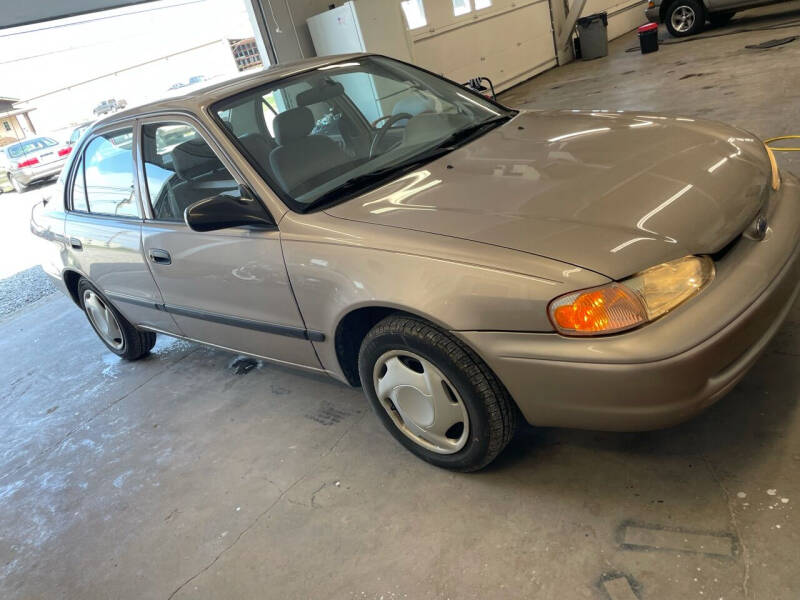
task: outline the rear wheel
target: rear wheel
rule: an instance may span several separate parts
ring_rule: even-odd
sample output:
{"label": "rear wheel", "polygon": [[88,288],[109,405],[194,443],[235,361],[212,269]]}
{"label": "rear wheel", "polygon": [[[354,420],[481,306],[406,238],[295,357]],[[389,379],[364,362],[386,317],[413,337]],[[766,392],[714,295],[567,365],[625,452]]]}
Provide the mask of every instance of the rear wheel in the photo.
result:
{"label": "rear wheel", "polygon": [[27,186],[18,181],[13,175],[9,175],[9,178],[12,185],[17,193],[23,193],[27,190]]}
{"label": "rear wheel", "polygon": [[703,7],[697,0],[676,0],[667,9],[665,21],[668,30],[671,35],[677,37],[682,37],[692,35],[700,32],[704,29],[705,15]]}
{"label": "rear wheel", "polygon": [[504,387],[483,361],[456,338],[420,319],[404,315],[393,315],[378,323],[365,337],[359,355],[359,372],[363,388],[383,424],[398,441],[419,457],[437,466],[458,471],[474,471],[486,466],[500,453],[513,436],[517,421],[517,410]]}
{"label": "rear wheel", "polygon": [[78,283],[78,291],[82,306],[91,325],[102,342],[114,353],[124,359],[134,361],[148,354],[155,344],[156,340],[156,333],[143,331],[137,329],[107,301],[100,291],[85,278],[81,278]]}
{"label": "rear wheel", "polygon": [[718,13],[710,14],[709,19],[710,23],[715,26],[722,26],[728,24],[735,14],[735,12],[726,12],[724,13]]}

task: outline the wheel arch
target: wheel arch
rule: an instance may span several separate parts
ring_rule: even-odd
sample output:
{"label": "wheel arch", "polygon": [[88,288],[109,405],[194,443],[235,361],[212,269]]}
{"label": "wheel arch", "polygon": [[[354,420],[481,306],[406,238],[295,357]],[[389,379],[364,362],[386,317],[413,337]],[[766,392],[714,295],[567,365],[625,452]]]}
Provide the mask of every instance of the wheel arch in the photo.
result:
{"label": "wheel arch", "polygon": [[374,303],[350,308],[338,321],[334,333],[334,346],[338,364],[348,383],[355,387],[360,387],[360,380],[358,372],[358,354],[363,340],[367,333],[379,322],[388,316],[395,314],[409,316],[422,320],[444,331],[449,331],[447,325],[429,316],[402,306],[394,305],[390,303]]}
{"label": "wheel arch", "polygon": [[62,273],[62,277],[65,286],[70,296],[77,306],[81,307],[81,304],[78,292],[78,283],[81,278],[85,276],[81,273],[72,269],[65,269]]}

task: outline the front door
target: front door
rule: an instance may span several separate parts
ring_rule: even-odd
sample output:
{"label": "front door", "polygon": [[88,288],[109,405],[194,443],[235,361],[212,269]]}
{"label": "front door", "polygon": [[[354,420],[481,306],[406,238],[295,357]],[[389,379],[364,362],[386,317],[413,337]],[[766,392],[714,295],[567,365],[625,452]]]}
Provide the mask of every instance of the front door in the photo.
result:
{"label": "front door", "polygon": [[218,194],[239,195],[239,182],[194,125],[182,119],[158,120],[149,119],[142,124],[140,137],[143,187],[143,198],[149,213],[142,230],[143,251],[163,296],[165,311],[171,314],[187,337],[231,350],[306,367],[321,368],[295,301],[283,259],[278,230],[239,228],[203,233],[190,230],[183,220],[185,208],[200,200]]}

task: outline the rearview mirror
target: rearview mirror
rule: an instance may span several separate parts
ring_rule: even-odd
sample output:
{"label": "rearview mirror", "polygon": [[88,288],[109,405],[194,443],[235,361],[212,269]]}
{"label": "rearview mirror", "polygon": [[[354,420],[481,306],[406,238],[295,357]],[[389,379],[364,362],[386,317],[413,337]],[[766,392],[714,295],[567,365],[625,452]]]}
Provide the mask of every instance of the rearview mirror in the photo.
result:
{"label": "rearview mirror", "polygon": [[213,231],[235,227],[250,226],[262,228],[275,228],[275,223],[263,206],[245,189],[241,189],[241,198],[223,194],[201,200],[189,206],[184,213],[184,219],[187,225],[194,231],[203,232]]}

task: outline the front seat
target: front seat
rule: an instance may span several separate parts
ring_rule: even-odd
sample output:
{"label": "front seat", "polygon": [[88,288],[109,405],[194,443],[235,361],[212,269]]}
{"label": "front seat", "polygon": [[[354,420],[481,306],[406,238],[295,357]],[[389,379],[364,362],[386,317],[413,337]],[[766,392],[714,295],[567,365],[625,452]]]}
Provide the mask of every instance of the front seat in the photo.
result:
{"label": "front seat", "polygon": [[291,109],[277,115],[273,122],[274,137],[279,146],[270,152],[270,164],[277,179],[284,189],[291,192],[301,183],[309,181],[319,174],[334,168],[350,160],[348,156],[335,141],[325,135],[310,135],[316,123],[312,112],[308,107],[303,106]]}
{"label": "front seat", "polygon": [[198,138],[181,143],[172,149],[172,155],[173,167],[179,180],[172,188],[180,216],[188,206],[198,201],[236,187],[236,182],[232,180],[230,176],[218,157],[202,138]]}

